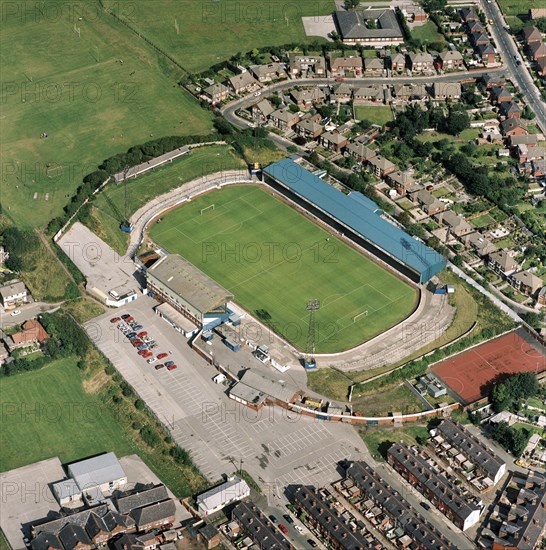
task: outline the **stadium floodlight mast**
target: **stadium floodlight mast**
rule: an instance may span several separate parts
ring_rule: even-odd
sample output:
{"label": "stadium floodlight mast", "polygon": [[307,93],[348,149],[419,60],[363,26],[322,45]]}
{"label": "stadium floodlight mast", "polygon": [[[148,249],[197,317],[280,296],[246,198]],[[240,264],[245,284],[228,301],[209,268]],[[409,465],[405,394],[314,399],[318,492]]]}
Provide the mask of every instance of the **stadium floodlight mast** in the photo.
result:
{"label": "stadium floodlight mast", "polygon": [[304,367],[307,369],[312,369],[316,368],[316,361],[314,357],[315,349],[315,341],[316,337],[315,328],[315,312],[319,310],[320,306],[320,300],[316,299],[308,300],[306,308],[309,313],[309,321],[307,341],[306,352],[306,356],[304,360]]}

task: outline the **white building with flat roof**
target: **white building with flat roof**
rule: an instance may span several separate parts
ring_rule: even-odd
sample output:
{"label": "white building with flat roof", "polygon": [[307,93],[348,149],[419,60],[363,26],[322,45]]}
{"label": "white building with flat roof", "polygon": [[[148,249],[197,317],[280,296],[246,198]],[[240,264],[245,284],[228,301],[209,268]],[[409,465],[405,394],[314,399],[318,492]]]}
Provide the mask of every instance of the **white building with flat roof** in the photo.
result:
{"label": "white building with flat roof", "polygon": [[250,489],[246,481],[238,477],[232,477],[222,484],[198,496],[196,500],[199,512],[204,516],[210,515],[222,509],[229,504],[243,499],[250,496]]}

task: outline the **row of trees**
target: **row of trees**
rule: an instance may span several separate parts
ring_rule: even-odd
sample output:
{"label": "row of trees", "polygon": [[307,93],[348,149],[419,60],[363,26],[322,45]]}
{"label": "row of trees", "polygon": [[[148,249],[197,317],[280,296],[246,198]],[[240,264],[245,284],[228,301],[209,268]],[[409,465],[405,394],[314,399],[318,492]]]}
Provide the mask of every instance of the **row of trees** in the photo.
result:
{"label": "row of trees", "polygon": [[9,253],[9,256],[5,263],[7,268],[15,272],[28,271],[32,271],[34,267],[32,260],[32,253],[36,251],[39,245],[37,236],[32,230],[21,230],[13,226],[6,227],[0,236],[0,241]]}
{"label": "row of trees", "polygon": [[127,152],[118,154],[108,158],[101,163],[98,169],[84,177],[82,183],[77,189],[70,202],[64,207],[62,215],[49,222],[47,229],[50,234],[55,234],[70,218],[78,209],[86,199],[92,197],[93,193],[101,186],[108,177],[129,167],[145,162],[182,146],[196,143],[220,140],[221,136],[217,133],[207,135],[175,136],[169,136],[150,141],[130,148]]}
{"label": "row of trees", "polygon": [[522,400],[535,396],[539,393],[539,386],[536,374],[531,372],[521,373],[512,375],[502,382],[495,384],[491,392],[490,399],[494,412],[500,412],[506,410],[516,412],[521,408]]}

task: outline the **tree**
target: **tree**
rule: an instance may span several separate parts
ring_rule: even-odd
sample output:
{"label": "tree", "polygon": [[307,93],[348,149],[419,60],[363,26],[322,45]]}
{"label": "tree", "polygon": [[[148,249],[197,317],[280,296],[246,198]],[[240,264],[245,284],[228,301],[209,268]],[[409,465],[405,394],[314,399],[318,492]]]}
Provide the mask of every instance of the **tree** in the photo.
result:
{"label": "tree", "polygon": [[473,142],[471,141],[461,146],[460,151],[469,157],[474,157],[476,154],[478,149],[477,145]]}
{"label": "tree", "polygon": [[293,103],[289,105],[289,108],[290,112],[295,113],[299,112],[300,111],[300,107],[296,104]]}
{"label": "tree", "polygon": [[528,120],[532,120],[537,117],[536,116],[535,112],[527,105],[525,105],[522,115],[523,117],[524,118]]}
{"label": "tree", "polygon": [[447,133],[454,135],[458,135],[464,130],[470,128],[470,119],[466,111],[460,110],[451,109],[444,121],[444,127]]}
{"label": "tree", "polygon": [[360,4],[360,0],[344,0],[344,4],[343,5],[345,9],[346,10],[350,10],[356,8]]}

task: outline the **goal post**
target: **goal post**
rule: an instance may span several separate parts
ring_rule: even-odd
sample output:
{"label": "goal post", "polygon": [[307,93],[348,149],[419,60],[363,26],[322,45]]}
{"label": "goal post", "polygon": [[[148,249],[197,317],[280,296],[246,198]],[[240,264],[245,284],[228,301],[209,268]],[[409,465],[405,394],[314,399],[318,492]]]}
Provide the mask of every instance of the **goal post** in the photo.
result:
{"label": "goal post", "polygon": [[215,204],[212,204],[206,207],[201,209],[200,211],[200,215],[202,215],[208,211],[210,210],[214,210],[215,206]]}
{"label": "goal post", "polygon": [[365,317],[368,315],[368,310],[366,310],[358,314],[353,317],[353,323],[356,323],[360,318]]}

